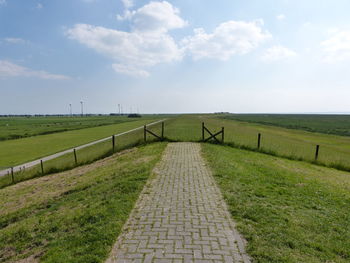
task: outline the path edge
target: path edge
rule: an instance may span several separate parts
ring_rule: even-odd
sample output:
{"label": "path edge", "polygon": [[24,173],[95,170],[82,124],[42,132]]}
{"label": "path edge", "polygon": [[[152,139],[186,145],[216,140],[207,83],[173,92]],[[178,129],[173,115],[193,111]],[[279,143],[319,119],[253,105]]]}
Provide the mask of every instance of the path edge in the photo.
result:
{"label": "path edge", "polygon": [[237,225],[234,220],[234,219],[230,213],[229,210],[226,200],[223,195],[221,189],[217,183],[213,174],[214,174],[212,169],[204,155],[202,147],[203,143],[200,143],[200,155],[203,161],[209,172],[209,174],[218,190],[218,193],[223,201],[224,210],[225,216],[230,225],[230,226],[237,241],[237,244],[244,263],[251,263],[252,261],[251,257],[250,257],[246,251],[246,247],[248,243],[244,236],[239,233],[236,227]]}

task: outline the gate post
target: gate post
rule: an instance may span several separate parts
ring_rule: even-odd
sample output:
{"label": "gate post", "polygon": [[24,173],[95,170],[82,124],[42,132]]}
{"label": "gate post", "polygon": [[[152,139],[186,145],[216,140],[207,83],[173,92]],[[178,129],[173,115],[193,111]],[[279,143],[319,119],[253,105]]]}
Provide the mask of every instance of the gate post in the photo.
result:
{"label": "gate post", "polygon": [[224,127],[222,127],[222,143],[224,143]]}
{"label": "gate post", "polygon": [[204,135],[205,137],[204,132],[204,122],[202,122],[202,141],[204,141]]}

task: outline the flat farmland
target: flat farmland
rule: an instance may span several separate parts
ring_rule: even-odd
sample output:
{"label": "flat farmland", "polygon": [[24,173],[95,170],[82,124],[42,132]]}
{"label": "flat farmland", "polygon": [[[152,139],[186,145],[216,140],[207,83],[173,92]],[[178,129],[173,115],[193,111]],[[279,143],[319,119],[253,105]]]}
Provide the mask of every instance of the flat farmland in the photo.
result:
{"label": "flat farmland", "polygon": [[350,115],[331,115],[289,114],[232,114],[221,117],[225,119],[230,119],[247,122],[257,123],[282,127],[292,129],[306,130],[307,131],[346,136],[350,136]]}
{"label": "flat farmland", "polygon": [[350,169],[350,137],[333,135],[279,127],[246,122],[224,119],[214,115],[187,115],[179,118],[171,119],[167,122],[166,129],[166,136],[172,140],[185,141],[197,141],[201,139],[201,123],[205,122],[206,127],[213,132],[218,132],[223,127],[225,127],[225,142],[233,144],[238,147],[247,147],[251,149],[256,149],[258,133],[261,133],[261,150],[276,155],[299,160],[313,161],[315,157],[315,151],[316,145],[320,145],[320,148],[318,161],[326,165],[341,168]]}
{"label": "flat farmland", "polygon": [[71,148],[88,143],[92,141],[107,137],[112,135],[130,130],[160,119],[160,116],[152,116],[148,117],[130,121],[126,121],[115,124],[69,131],[50,134],[11,140],[0,141],[0,167],[9,167],[33,160]]}
{"label": "flat farmland", "polygon": [[125,116],[94,116],[82,117],[78,116],[68,117],[67,116],[57,117],[52,116],[44,117],[29,116],[27,117],[0,117],[0,141],[34,136],[38,135],[42,135],[73,130],[82,129],[100,126],[116,124],[133,121],[136,119],[128,118]]}
{"label": "flat farmland", "polygon": [[[349,137],[325,134],[218,118],[218,115],[198,115],[185,115],[166,119],[165,124],[165,138],[176,141],[200,141],[202,136],[201,127],[202,122],[214,133],[225,127],[225,141],[228,145],[201,144],[203,156],[206,160],[221,191],[239,231],[247,241],[247,252],[255,262],[349,262],[349,194],[350,180],[349,173],[313,164],[315,145],[320,144],[320,163],[324,165],[341,164],[338,168],[349,167]],[[48,176],[40,174],[40,166],[31,177],[29,168],[22,174],[17,174],[15,185],[8,181],[0,191],[0,206],[4,207],[0,224],[0,250],[5,256],[3,262],[15,262],[22,259],[38,259],[42,262],[91,262],[104,262],[141,190],[146,184],[147,178],[152,178],[152,170],[161,157],[168,142],[143,145],[143,129],[117,137],[117,149],[113,155],[109,140],[78,151],[78,165],[74,164],[73,154],[69,154],[43,163]],[[143,120],[113,125],[115,130],[131,129],[130,125],[141,126]],[[262,134],[262,154],[256,150],[258,133]],[[161,123],[148,128],[157,135],[161,133]],[[19,140],[39,138],[44,136],[63,135],[68,132],[32,137]],[[109,127],[104,126],[72,131],[78,132]],[[152,135],[147,134],[147,142],[157,141]],[[0,185],[10,178],[5,177],[0,180]],[[303,161],[288,160],[282,156]],[[76,143],[78,137],[70,139]]]}

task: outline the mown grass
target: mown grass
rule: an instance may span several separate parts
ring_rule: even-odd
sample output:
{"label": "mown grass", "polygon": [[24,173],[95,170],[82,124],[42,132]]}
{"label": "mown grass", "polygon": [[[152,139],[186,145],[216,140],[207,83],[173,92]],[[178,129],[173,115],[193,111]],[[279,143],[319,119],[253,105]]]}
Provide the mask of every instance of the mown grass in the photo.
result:
{"label": "mown grass", "polygon": [[259,153],[210,144],[202,144],[203,154],[212,168],[215,179],[222,191],[231,213],[237,224],[239,230],[248,241],[247,250],[256,262],[340,262],[350,262],[350,174],[332,169],[318,166],[303,162],[287,160]]}
{"label": "mown grass", "polygon": [[222,118],[248,122],[258,123],[267,125],[271,125],[283,127],[291,129],[297,129],[304,130],[312,132],[316,132],[329,134],[333,134],[345,136],[350,136],[350,115],[326,115],[304,114],[231,114],[222,116]]}
{"label": "mown grass", "polygon": [[158,162],[166,144],[159,143],[131,149],[90,165],[80,167],[66,172],[31,180],[0,190],[0,262],[14,262],[20,259],[26,259],[30,262],[37,260],[41,262],[103,262],[109,253],[138,196],[150,175],[154,165]]}
{"label": "mown grass", "polygon": [[71,148],[96,140],[132,129],[157,120],[158,119],[142,119],[136,121],[98,127],[77,130],[45,135],[37,136],[14,140],[0,141],[0,167],[9,167],[33,160]]}
{"label": "mown grass", "polygon": [[[4,140],[21,138],[39,135],[49,134],[72,130],[82,129],[100,126],[116,124],[125,122],[136,121],[132,118],[127,118],[127,116],[86,116],[82,117],[78,116],[69,117],[65,116],[57,117],[52,116],[42,117],[31,116],[29,117],[0,117],[0,141]],[[144,115],[143,118],[154,119],[156,116],[148,115]]]}
{"label": "mown grass", "polygon": [[196,141],[201,140],[201,123],[204,122],[207,127],[213,132],[219,131],[221,127],[225,127],[225,142],[236,147],[248,148],[253,150],[257,149],[257,141],[258,133],[262,134],[261,145],[261,151],[278,156],[287,157],[291,159],[302,160],[313,162],[315,159],[315,153],[316,145],[320,145],[318,163],[324,165],[333,167],[344,170],[350,170],[350,137],[323,134],[263,125],[216,118],[215,115],[189,115],[169,120],[166,124],[166,131],[165,135],[172,140]]}
{"label": "mown grass", "polygon": [[[77,161],[75,163],[75,157],[73,152],[72,152],[51,160],[43,162],[43,172],[40,164],[29,169],[23,170],[20,172],[14,173],[13,180],[11,174],[1,177],[0,178],[0,188],[2,188],[19,182],[46,175],[71,169],[78,166],[91,163],[102,158],[109,156],[116,152],[135,146],[145,144],[144,139],[143,129],[139,129],[122,135],[115,138],[115,146],[113,150],[112,139],[81,149],[76,151]],[[159,123],[147,128],[157,134],[161,134],[161,123]],[[158,139],[149,134],[147,134],[147,143],[157,141]]]}

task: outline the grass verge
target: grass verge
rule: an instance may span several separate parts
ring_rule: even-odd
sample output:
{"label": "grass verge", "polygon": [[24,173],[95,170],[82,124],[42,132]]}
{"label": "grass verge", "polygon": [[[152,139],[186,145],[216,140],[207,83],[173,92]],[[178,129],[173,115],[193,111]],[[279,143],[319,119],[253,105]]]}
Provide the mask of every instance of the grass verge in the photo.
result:
{"label": "grass verge", "polygon": [[128,118],[125,116],[74,116],[70,117],[64,116],[47,116],[45,117],[29,116],[27,117],[0,117],[0,141],[5,140],[16,139],[39,135],[49,134],[67,131],[107,125],[116,124],[133,121],[136,119]]}
{"label": "grass verge", "polygon": [[[44,176],[72,169],[79,166],[91,163],[95,161],[109,156],[116,152],[129,148],[145,144],[143,137],[143,130],[139,129],[122,135],[115,138],[115,146],[113,151],[112,140],[108,140],[76,151],[77,159],[75,163],[75,157],[73,152],[61,156],[43,163],[43,171],[40,164],[22,171],[14,173],[13,179],[11,174],[0,177],[0,189],[7,186],[30,179]],[[161,122],[148,128],[154,132],[160,134],[161,128]],[[157,141],[158,139],[147,134],[147,143]]]}
{"label": "grass verge", "polygon": [[292,159],[314,162],[315,156],[316,145],[320,145],[318,163],[328,167],[332,167],[343,170],[350,170],[350,137],[323,134],[283,128],[258,124],[241,122],[233,120],[220,119],[212,115],[186,115],[166,121],[166,130],[165,134],[167,138],[177,141],[197,141],[201,140],[201,123],[205,122],[206,127],[213,133],[218,132],[223,127],[225,127],[225,143],[234,146],[257,151],[257,144],[258,132],[262,135],[260,151]]}
{"label": "grass verge", "polygon": [[89,165],[79,167],[69,171],[20,183],[16,185],[0,190],[0,262],[15,262],[21,259],[25,259],[29,261],[52,262],[101,262],[105,260],[138,196],[150,175],[153,168],[160,158],[167,143],[157,143],[135,148]]}
{"label": "grass verge", "polygon": [[133,129],[139,127],[157,120],[156,118],[152,119],[144,119],[116,124],[70,131],[51,134],[31,137],[13,140],[0,141],[0,166],[9,167],[35,160],[48,155],[91,142],[92,141],[100,139]]}
{"label": "grass verge", "polygon": [[247,250],[256,262],[350,262],[350,174],[332,169],[326,168],[303,162],[287,160],[259,153],[210,144],[202,144],[203,152],[211,167],[215,178],[222,191],[231,213],[237,224],[239,231],[244,235],[248,242]]}

